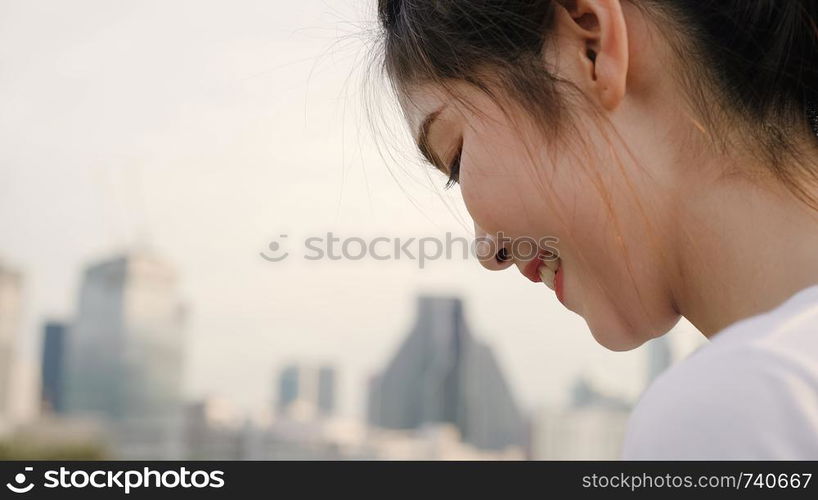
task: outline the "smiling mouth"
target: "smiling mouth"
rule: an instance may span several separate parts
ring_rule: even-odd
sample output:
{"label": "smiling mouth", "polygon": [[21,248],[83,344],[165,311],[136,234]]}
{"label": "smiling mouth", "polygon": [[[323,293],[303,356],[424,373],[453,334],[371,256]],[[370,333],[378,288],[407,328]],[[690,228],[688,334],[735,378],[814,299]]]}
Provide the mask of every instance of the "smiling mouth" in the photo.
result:
{"label": "smiling mouth", "polygon": [[562,259],[548,251],[540,253],[537,258],[528,263],[522,273],[531,281],[537,283],[541,282],[555,292],[561,303],[564,299],[564,290],[562,266]]}
{"label": "smiling mouth", "polygon": [[555,287],[555,276],[561,265],[561,259],[550,252],[544,251],[539,254],[537,258],[528,263],[522,273],[531,281],[536,283],[543,282],[554,291]]}

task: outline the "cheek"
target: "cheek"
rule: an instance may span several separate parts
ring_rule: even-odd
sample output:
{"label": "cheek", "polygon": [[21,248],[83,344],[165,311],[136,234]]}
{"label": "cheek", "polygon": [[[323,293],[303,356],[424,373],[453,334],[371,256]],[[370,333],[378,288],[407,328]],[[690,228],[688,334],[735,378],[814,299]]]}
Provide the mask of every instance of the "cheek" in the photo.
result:
{"label": "cheek", "polygon": [[678,319],[666,283],[666,265],[659,250],[663,245],[661,227],[653,217],[662,210],[660,206],[652,203],[654,211],[646,211],[645,206],[650,193],[636,184],[629,185],[613,180],[597,187],[589,181],[571,191],[574,209],[570,231],[571,261],[572,274],[570,282],[576,292],[573,297],[600,344],[615,350],[630,349],[659,334],[665,333]]}
{"label": "cheek", "polygon": [[461,163],[461,192],[468,211],[477,225],[489,233],[504,233],[511,236],[555,236],[559,238],[558,248],[566,260],[566,295],[570,308],[584,316],[600,343],[616,350],[631,348],[666,328],[677,318],[668,306],[667,291],[663,288],[662,265],[656,256],[644,215],[653,216],[645,207],[661,208],[649,202],[657,189],[631,182],[643,172],[624,172],[611,161],[599,160],[592,154],[587,161],[565,150],[557,157],[537,152],[537,147],[517,140],[518,134],[493,128],[471,135]]}

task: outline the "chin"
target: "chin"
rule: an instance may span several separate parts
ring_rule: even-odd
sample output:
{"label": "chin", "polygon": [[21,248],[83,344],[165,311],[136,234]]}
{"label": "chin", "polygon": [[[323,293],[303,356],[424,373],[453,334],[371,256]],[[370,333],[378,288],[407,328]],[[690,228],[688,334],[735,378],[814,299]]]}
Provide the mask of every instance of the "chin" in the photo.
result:
{"label": "chin", "polygon": [[645,317],[640,319],[629,318],[619,315],[607,315],[606,317],[592,316],[584,318],[595,340],[604,347],[612,351],[621,352],[633,350],[639,347],[648,341],[666,334],[678,323],[680,316],[656,319],[647,322]]}
{"label": "chin", "polygon": [[605,329],[591,328],[591,332],[595,340],[604,347],[612,351],[619,352],[629,351],[639,347],[646,341],[637,339],[625,332],[621,332],[610,329]]}

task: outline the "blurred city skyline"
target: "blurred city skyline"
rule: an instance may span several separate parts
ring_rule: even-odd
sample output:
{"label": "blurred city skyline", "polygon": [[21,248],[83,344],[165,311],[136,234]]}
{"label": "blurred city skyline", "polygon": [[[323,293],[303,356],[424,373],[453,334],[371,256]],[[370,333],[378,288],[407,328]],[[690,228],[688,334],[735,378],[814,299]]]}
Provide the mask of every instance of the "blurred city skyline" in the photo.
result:
{"label": "blurred city skyline", "polygon": [[[190,310],[183,392],[188,401],[214,394],[229,399],[246,413],[271,408],[273,374],[294,361],[330,362],[339,369],[339,412],[362,417],[365,398],[362,382],[381,369],[414,323],[414,298],[423,293],[461,296],[474,335],[491,345],[523,409],[568,404],[576,379],[586,375],[611,393],[634,400],[643,388],[646,352],[613,353],[596,344],[582,319],[564,309],[546,287],[530,283],[515,272],[488,273],[473,260],[435,261],[422,270],[409,261],[309,262],[299,258],[271,264],[259,256],[280,233],[299,238],[331,231],[342,236],[439,236],[446,232],[470,238],[471,225],[456,191],[442,193],[443,180],[403,158],[414,156],[406,133],[391,140],[403,125],[391,107],[377,107],[379,120],[395,125],[381,137],[400,152],[395,163],[385,162],[369,133],[359,88],[367,60],[364,28],[373,26],[374,1],[334,3],[312,0],[284,6],[259,0],[234,2],[144,2],[120,5],[102,1],[5,3],[0,8],[0,213],[0,260],[20,272],[23,288],[19,353],[24,365],[18,394],[32,393],[45,321],[74,321],[82,272],[89,264],[136,247],[152,247],[179,272],[182,298]],[[693,327],[683,321],[671,337],[681,356],[703,342]],[[36,401],[17,402],[21,413],[32,412]]]}
{"label": "blurred city skyline", "polygon": [[[21,303],[20,273],[0,265],[0,389],[0,456],[148,459],[494,459],[617,459],[627,419],[635,400],[610,392],[585,373],[572,382],[568,404],[522,409],[492,346],[473,336],[461,299],[455,296],[418,296],[412,329],[405,334],[399,347],[383,363],[384,369],[357,383],[367,396],[365,414],[352,417],[337,412],[339,370],[332,362],[292,361],[270,379],[272,399],[263,412],[247,413],[228,399],[210,396],[194,398],[182,393],[182,374],[189,349],[188,308],[180,299],[177,273],[162,257],[148,250],[136,250],[89,264],[83,275],[76,318],[70,322],[46,322],[42,331],[42,353],[38,363],[41,386],[33,390],[39,402],[33,414],[24,419],[9,409],[10,387],[15,387],[15,352]],[[675,356],[669,337],[650,341],[641,386],[646,387],[673,364]]]}

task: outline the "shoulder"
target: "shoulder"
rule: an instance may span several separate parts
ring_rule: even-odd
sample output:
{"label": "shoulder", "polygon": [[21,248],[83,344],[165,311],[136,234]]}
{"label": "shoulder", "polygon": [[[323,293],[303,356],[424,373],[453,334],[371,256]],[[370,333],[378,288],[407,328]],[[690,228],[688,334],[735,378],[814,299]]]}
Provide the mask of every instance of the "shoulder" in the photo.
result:
{"label": "shoulder", "polygon": [[[746,322],[728,332],[731,338],[718,339],[659,377],[643,395],[629,420],[623,452],[624,459],[781,459],[818,458],[818,345],[813,339],[800,346],[792,340],[799,338],[800,330],[784,335],[758,335],[759,331],[781,333],[766,317]],[[809,328],[812,339],[818,338],[817,325]]]}

